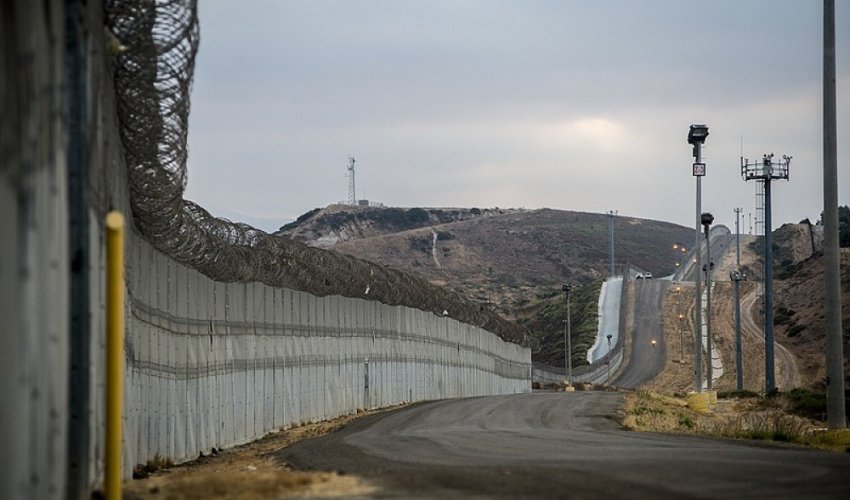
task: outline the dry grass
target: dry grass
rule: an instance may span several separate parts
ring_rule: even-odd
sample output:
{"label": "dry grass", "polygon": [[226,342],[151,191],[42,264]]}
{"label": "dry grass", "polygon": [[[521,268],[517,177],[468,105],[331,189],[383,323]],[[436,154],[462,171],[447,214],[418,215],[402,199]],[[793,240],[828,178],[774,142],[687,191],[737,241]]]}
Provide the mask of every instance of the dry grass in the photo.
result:
{"label": "dry grass", "polygon": [[829,431],[819,427],[819,423],[792,413],[793,408],[790,399],[785,397],[773,397],[769,398],[753,397],[721,399],[712,413],[706,414],[688,409],[684,399],[645,391],[640,391],[627,395],[623,410],[622,425],[629,430],[659,432],[680,432],[731,438],[791,443],[821,449],[840,452],[850,452],[850,430]]}
{"label": "dry grass", "polygon": [[220,499],[251,500],[294,497],[301,498],[319,497],[323,498],[361,496],[373,492],[376,488],[360,478],[331,472],[309,472],[295,471],[275,458],[275,452],[298,441],[334,432],[355,418],[377,412],[373,411],[359,411],[354,415],[344,416],[327,422],[305,423],[269,435],[257,441],[227,450],[216,451],[215,455],[202,456],[193,461],[175,466],[166,458],[156,457],[145,465],[138,467],[137,471],[142,478],[125,481],[123,489],[124,497],[129,500],[153,499],[160,500]]}

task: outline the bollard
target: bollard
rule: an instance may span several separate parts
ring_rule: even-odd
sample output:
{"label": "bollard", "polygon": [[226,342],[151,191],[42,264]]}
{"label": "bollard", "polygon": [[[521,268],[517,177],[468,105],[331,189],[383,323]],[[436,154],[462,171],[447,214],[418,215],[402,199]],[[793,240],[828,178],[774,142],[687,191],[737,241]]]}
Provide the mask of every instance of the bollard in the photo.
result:
{"label": "bollard", "polygon": [[124,218],[120,213],[112,211],[106,217],[106,363],[106,435],[105,458],[105,477],[104,492],[106,500],[117,500],[121,498],[122,467],[122,430],[124,338]]}
{"label": "bollard", "polygon": [[709,401],[709,392],[689,392],[687,396],[687,404],[690,409],[706,413],[710,412]]}

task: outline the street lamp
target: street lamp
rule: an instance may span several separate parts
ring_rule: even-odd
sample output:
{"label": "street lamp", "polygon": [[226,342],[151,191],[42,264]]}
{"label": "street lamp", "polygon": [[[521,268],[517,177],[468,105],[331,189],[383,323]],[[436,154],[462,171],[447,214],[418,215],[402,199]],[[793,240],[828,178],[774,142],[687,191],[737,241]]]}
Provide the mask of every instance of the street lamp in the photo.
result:
{"label": "street lamp", "polygon": [[701,179],[706,173],[705,164],[702,160],[702,147],[709,134],[707,125],[702,124],[691,124],[686,141],[693,146],[693,156],[695,160],[693,164],[692,173],[696,178],[696,220],[695,243],[695,261],[697,270],[695,280],[695,348],[695,392],[702,392],[702,360],[701,337],[701,275],[699,271],[701,267],[700,243],[701,235]]}
{"label": "street lamp", "polygon": [[711,315],[711,291],[712,287],[711,278],[711,272],[714,266],[711,258],[710,247],[710,239],[709,237],[710,227],[714,220],[714,216],[710,213],[701,213],[701,222],[704,228],[705,239],[706,243],[706,252],[708,261],[703,267],[706,273],[706,293],[707,297],[706,306],[706,324],[707,332],[706,336],[707,366],[707,389],[711,392],[713,383],[712,348]]}
{"label": "street lamp", "polygon": [[610,387],[610,372],[611,350],[611,342],[612,334],[609,334],[605,337],[607,337],[608,349],[608,354],[607,352],[608,359],[606,364],[607,366],[607,380],[606,385]]}
{"label": "street lamp", "polygon": [[568,385],[572,387],[573,383],[572,374],[571,351],[571,324],[570,301],[570,293],[573,285],[569,283],[565,283],[562,287],[562,291],[565,292],[567,307],[567,318],[563,322],[565,326],[565,367]]}
{"label": "street lamp", "polygon": [[740,281],[746,279],[746,274],[738,269],[730,272],[730,280],[735,283],[735,312],[736,332],[735,341],[736,363],[736,376],[737,390],[743,390],[742,355],[741,323],[740,304]]}

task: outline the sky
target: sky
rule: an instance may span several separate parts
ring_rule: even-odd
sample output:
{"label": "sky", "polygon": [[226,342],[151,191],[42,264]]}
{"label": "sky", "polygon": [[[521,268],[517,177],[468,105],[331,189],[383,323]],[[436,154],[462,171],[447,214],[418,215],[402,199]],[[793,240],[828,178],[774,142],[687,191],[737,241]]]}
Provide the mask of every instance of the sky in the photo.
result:
{"label": "sky", "polygon": [[[185,196],[216,214],[271,230],[311,209],[348,199],[347,156],[355,156],[357,196],[397,207],[457,207],[548,208],[593,212],[617,211],[620,215],[663,220],[694,227],[696,212],[692,150],[686,139],[689,124],[706,123],[711,131],[703,151],[708,173],[702,180],[702,210],[714,213],[717,222],[734,227],[734,206],[743,208],[742,232],[748,232],[748,214],[755,216],[755,184],[740,177],[740,153],[752,161],[767,153],[792,156],[789,181],[773,182],[773,224],[818,219],[823,207],[822,152],[822,2],[797,0],[644,0],[474,0],[250,1],[205,0],[198,2],[201,40],[196,62],[189,133],[188,185]],[[839,203],[850,205],[850,1],[836,1],[838,119]]]}

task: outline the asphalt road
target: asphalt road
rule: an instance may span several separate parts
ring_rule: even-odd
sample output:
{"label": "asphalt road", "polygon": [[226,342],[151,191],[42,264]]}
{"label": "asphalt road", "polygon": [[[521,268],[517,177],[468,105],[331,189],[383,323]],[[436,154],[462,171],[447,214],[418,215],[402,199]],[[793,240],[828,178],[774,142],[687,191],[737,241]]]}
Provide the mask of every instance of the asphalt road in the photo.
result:
{"label": "asphalt road", "polygon": [[[664,303],[666,291],[671,282],[666,280],[635,280],[634,316],[631,340],[631,351],[627,365],[618,378],[613,381],[613,385],[628,388],[634,388],[640,385],[651,381],[664,368],[666,360],[666,349],[664,341],[663,324]],[[657,341],[655,346],[651,345],[653,340]]]}
{"label": "asphalt road", "polygon": [[339,432],[295,444],[278,452],[277,458],[302,469],[331,470],[362,475],[380,487],[371,498],[674,498],[846,498],[850,487],[850,455],[795,449],[780,449],[731,441],[623,431],[611,418],[621,403],[621,394],[597,392],[541,393],[435,401],[357,420]]}
{"label": "asphalt road", "polygon": [[[711,262],[715,262],[715,269],[718,269],[725,253],[726,253],[731,246],[734,252],[735,238],[734,234],[723,234],[712,237],[711,246]],[[696,266],[692,264],[687,266],[682,281],[695,281]],[[704,243],[701,249],[702,253],[701,258],[701,264],[706,265],[708,261]],[[722,276],[712,275],[714,281],[729,281],[729,275]],[[703,287],[705,282],[705,276],[703,273],[702,277]]]}

